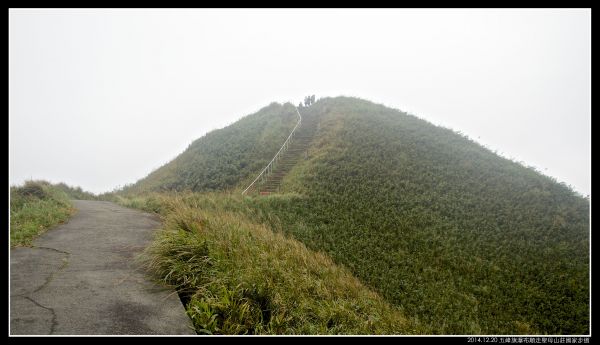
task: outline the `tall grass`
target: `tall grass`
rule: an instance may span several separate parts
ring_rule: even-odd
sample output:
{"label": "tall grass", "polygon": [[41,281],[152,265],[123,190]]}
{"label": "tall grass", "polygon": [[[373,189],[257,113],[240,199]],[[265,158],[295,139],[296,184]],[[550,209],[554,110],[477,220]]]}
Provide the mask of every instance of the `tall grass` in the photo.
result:
{"label": "tall grass", "polygon": [[[120,198],[122,204],[147,210],[156,209],[164,216],[164,229],[142,256],[142,260],[155,276],[175,287],[189,300],[186,309],[198,333],[215,334],[402,334],[423,332],[418,326],[406,319],[403,314],[361,283],[346,269],[334,264],[326,254],[310,251],[301,243],[284,235],[282,231],[250,220],[243,212],[232,210],[243,208],[238,199],[225,196],[189,194],[185,197],[155,195],[147,198],[138,197],[133,200]],[[199,203],[227,204],[231,207],[204,209],[197,207]]]}
{"label": "tall grass", "polygon": [[121,190],[127,192],[184,190],[209,191],[230,189],[244,185],[248,185],[277,152],[297,122],[297,117],[294,106],[289,103],[284,104],[272,103],[253,114],[246,116],[235,123],[225,128],[213,131],[196,140],[178,157],[154,171],[133,185],[126,186]]}
{"label": "tall grass", "polygon": [[70,199],[83,200],[96,200],[99,198],[91,192],[84,191],[81,187],[77,186],[78,187],[72,187],[64,183],[59,183],[54,185],[54,187],[64,192]]}
{"label": "tall grass", "polygon": [[10,190],[10,248],[18,246],[30,246],[32,241],[43,232],[50,228],[67,220],[74,212],[74,210],[65,192],[44,181],[28,181],[22,186],[13,186]]}
{"label": "tall grass", "polygon": [[[299,161],[285,177],[279,190],[286,195],[251,198],[186,195],[182,197],[188,205],[207,210],[241,212],[252,221],[280,229],[303,243],[312,250],[325,252],[338,264],[348,268],[358,279],[413,318],[417,318],[436,334],[588,334],[590,322],[590,202],[573,191],[570,187],[517,162],[503,158],[459,133],[433,125],[412,115],[356,98],[325,98],[302,110],[302,115],[319,120],[318,129],[304,159]],[[278,110],[269,114],[261,112],[195,143],[193,150],[177,158],[172,170],[162,169],[161,179],[150,185],[151,176],[140,182],[138,191],[160,190],[231,191],[233,186],[246,186],[273,155],[268,155],[264,164],[256,166],[259,151],[268,153],[265,148],[278,149],[277,140],[258,140],[267,123],[284,124]]]}
{"label": "tall grass", "polygon": [[289,233],[312,249],[326,251],[336,262],[347,266],[364,283],[380,292],[387,300],[427,323],[439,334],[588,334],[590,303],[589,293],[590,233],[589,202],[568,187],[521,164],[501,157],[463,136],[450,130],[434,126],[413,116],[362,100],[342,97],[321,100],[304,112],[314,112],[321,118],[320,129],[309,151],[309,157],[297,165],[282,185],[282,191],[301,193],[304,198],[256,198],[256,205],[271,217],[277,215]]}

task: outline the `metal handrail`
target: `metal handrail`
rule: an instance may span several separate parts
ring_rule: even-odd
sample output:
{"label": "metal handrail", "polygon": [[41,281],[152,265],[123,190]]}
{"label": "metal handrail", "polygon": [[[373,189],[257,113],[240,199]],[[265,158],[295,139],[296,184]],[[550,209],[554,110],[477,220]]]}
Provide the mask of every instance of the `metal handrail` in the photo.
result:
{"label": "metal handrail", "polygon": [[287,138],[279,150],[273,158],[265,168],[261,172],[255,179],[242,193],[243,196],[266,172],[268,173],[272,172],[274,162],[275,162],[280,155],[284,152],[284,148],[287,148],[290,141],[295,131],[300,124],[302,120],[302,118],[297,108],[294,104],[294,106],[299,117],[299,119],[296,125],[292,130]]}

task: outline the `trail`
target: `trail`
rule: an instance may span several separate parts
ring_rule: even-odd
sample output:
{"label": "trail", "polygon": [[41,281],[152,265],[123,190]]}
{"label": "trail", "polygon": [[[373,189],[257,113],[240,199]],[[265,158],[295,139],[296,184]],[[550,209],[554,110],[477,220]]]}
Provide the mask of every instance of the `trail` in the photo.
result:
{"label": "trail", "polygon": [[195,334],[182,304],[174,291],[158,285],[134,262],[134,257],[150,243],[153,233],[161,224],[154,215],[121,207],[109,202],[75,200],[74,204],[78,212],[66,223],[50,230],[34,241],[34,248],[13,248],[10,252],[10,334],[72,334],[76,335],[113,334]]}

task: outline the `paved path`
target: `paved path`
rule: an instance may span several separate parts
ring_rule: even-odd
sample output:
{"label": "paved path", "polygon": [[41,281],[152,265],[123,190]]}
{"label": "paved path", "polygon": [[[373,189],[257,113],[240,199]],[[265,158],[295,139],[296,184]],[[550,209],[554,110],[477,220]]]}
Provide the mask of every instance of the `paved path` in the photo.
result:
{"label": "paved path", "polygon": [[49,231],[34,241],[34,248],[13,248],[10,253],[10,334],[195,334],[177,294],[172,291],[154,283],[152,279],[140,269],[134,258],[152,239],[153,232],[160,226],[158,219],[153,215],[121,207],[112,203],[95,201],[74,201],[77,212],[68,222]]}

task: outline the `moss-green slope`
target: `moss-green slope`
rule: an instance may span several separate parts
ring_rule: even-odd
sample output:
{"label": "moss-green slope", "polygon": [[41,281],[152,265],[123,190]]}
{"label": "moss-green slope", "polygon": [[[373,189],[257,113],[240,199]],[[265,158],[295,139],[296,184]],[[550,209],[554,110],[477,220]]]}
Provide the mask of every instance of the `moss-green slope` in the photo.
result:
{"label": "moss-green slope", "polygon": [[[321,99],[310,107],[301,109],[304,116],[313,116],[319,120],[318,130],[305,158],[298,163],[283,180],[282,189],[289,196],[245,197],[241,211],[260,221],[282,229],[314,250],[326,252],[337,263],[346,266],[364,283],[377,291],[430,333],[451,334],[589,334],[589,202],[566,186],[531,169],[501,157],[461,135],[393,109],[355,98],[338,97]],[[246,186],[273,156],[295,123],[294,106],[274,104],[224,129],[211,133],[197,141],[183,154],[136,185],[137,191],[190,189],[198,191],[223,190]]]}
{"label": "moss-green slope", "polygon": [[263,108],[256,113],[245,117],[231,125],[219,130],[212,131],[194,142],[179,156],[131,186],[125,187],[124,192],[179,190],[208,191],[232,189],[250,183],[255,176],[272,158],[279,149],[297,122],[298,118],[294,106],[288,103],[284,104],[273,103]]}
{"label": "moss-green slope", "polygon": [[308,198],[260,200],[287,224],[284,228],[313,249],[326,251],[338,262],[345,264],[362,280],[377,289],[392,302],[404,308],[405,312],[426,321],[434,332],[459,334],[514,333],[586,334],[589,330],[589,202],[566,186],[521,165],[501,157],[458,134],[401,112],[358,99],[338,97],[321,100],[307,110],[321,117],[320,129],[306,160],[297,166],[286,179],[284,190],[304,194]]}

